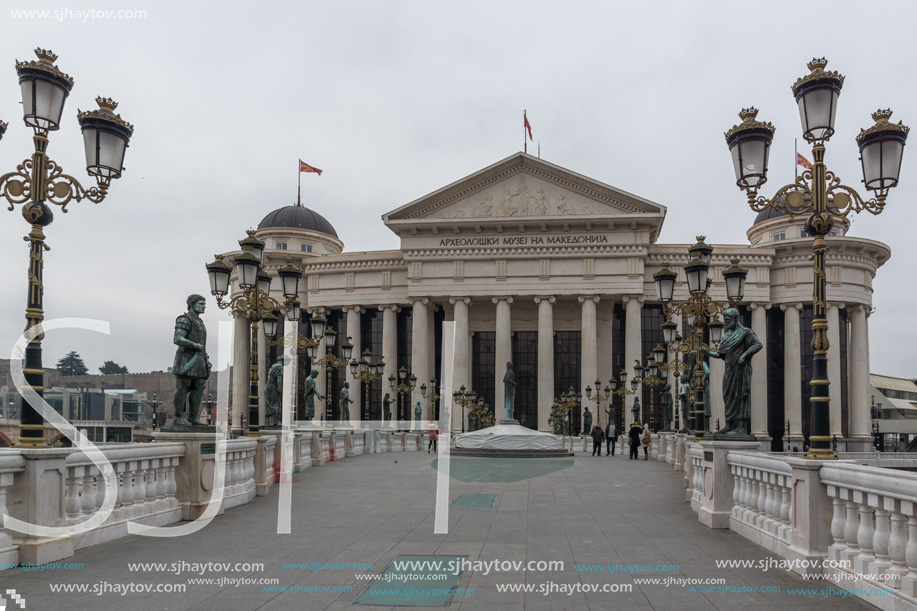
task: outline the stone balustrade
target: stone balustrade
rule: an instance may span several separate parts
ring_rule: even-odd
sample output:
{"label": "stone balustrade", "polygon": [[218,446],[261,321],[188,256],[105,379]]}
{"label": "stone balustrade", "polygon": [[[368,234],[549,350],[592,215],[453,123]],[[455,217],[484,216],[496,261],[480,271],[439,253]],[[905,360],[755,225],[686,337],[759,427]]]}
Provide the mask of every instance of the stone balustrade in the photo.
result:
{"label": "stone balustrade", "polygon": [[[845,589],[863,593],[857,595],[882,609],[917,608],[917,473],[855,463],[869,460],[909,468],[912,457],[906,453],[843,452],[840,460],[816,461],[785,453],[764,453],[741,447],[743,442],[706,441],[688,444],[685,466],[686,498],[702,523],[715,528],[727,528],[783,557],[793,572],[821,577]],[[885,588],[890,594],[881,596],[865,593]],[[728,510],[728,522],[718,519]]]}
{"label": "stone balustrade", "polygon": [[[164,526],[182,520],[182,513],[177,496],[176,469],[185,453],[185,446],[180,443],[159,443],[104,446],[99,449],[112,466],[117,487],[117,497],[113,510],[103,524],[90,531],[73,535],[73,548],[78,549],[98,544],[128,535],[127,522],[133,522],[153,526]],[[106,494],[105,478],[99,468],[83,451],[75,449],[66,458],[65,519],[58,526],[74,526],[88,520],[102,507]]]}
{"label": "stone balustrade", "polygon": [[727,462],[733,476],[733,504],[730,529],[772,551],[782,554],[791,545],[792,479],[792,467],[784,460],[761,453],[736,451],[727,453]]}
{"label": "stone balustrade", "polygon": [[889,587],[913,605],[917,605],[917,509],[917,474],[850,464],[825,464],[821,469],[820,475],[834,506],[831,522],[831,542],[827,557],[839,566],[830,570],[849,576],[843,582],[844,587],[854,588]]}

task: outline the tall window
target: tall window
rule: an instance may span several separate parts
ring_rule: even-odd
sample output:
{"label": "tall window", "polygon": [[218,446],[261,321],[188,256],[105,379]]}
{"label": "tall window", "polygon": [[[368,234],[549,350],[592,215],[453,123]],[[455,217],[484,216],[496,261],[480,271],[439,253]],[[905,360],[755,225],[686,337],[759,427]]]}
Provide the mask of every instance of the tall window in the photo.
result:
{"label": "tall window", "polygon": [[288,246],[289,245],[285,242],[276,242],[275,246],[277,250],[287,250]]}
{"label": "tall window", "polygon": [[[782,451],[784,447],[784,441],[786,421],[786,414],[784,406],[784,313],[779,307],[772,307],[766,311],[767,330],[766,337],[767,353],[767,389],[768,431],[772,441],[771,451]],[[799,432],[790,431],[795,435]]]}
{"label": "tall window", "polygon": [[[442,370],[443,334],[443,324],[445,320],[445,309],[439,308],[433,313],[434,329],[434,369],[431,377],[438,380],[440,395],[443,393]],[[439,418],[440,408],[443,401],[442,397],[438,400],[434,401],[431,397],[434,389],[428,390],[427,405],[432,405],[435,420]],[[432,381],[425,381],[429,387]],[[429,413],[425,409],[424,418]]]}
{"label": "tall window", "polygon": [[839,309],[839,334],[840,344],[839,348],[841,371],[841,379],[840,383],[841,391],[841,429],[844,436],[848,436],[849,408],[848,385],[848,321],[846,309]]}
{"label": "tall window", "polygon": [[[377,310],[369,310],[361,314],[361,345],[363,350],[369,348],[374,359],[379,359],[382,355],[382,346],[383,330],[382,326],[383,314]],[[383,387],[387,393],[389,388],[387,380],[383,379],[363,385],[361,397],[366,401],[365,392],[368,387],[369,420],[382,420],[381,403],[381,395]],[[364,406],[360,405],[362,420],[364,412]],[[359,361],[363,354],[353,356]]]}
{"label": "tall window", "polygon": [[[614,304],[612,323],[613,327],[612,334],[612,344],[610,348],[612,353],[612,373],[617,384],[620,389],[619,372],[626,367],[625,358],[625,311],[621,304]],[[612,395],[616,424],[619,434],[624,431],[624,427],[627,422],[627,413],[626,399],[618,395]],[[626,380],[625,384],[629,389],[629,384]]]}
{"label": "tall window", "polygon": [[301,244],[300,247],[301,252],[312,252],[312,245],[310,244]]}
{"label": "tall window", "polygon": [[810,382],[813,375],[813,352],[811,347],[813,310],[811,305],[805,305],[800,313],[800,355],[801,379],[802,431],[807,445],[809,441],[811,412],[810,406],[811,392]]}
{"label": "tall window", "polygon": [[[515,331],[512,340],[512,359],[515,378],[517,384],[514,405],[514,417],[524,426],[537,430],[538,426],[537,418],[538,394],[538,346],[537,331]],[[498,420],[505,416],[505,411],[498,411]],[[497,406],[502,410],[503,406]]]}
{"label": "tall window", "polygon": [[[465,391],[474,390],[479,397],[484,397],[487,405],[493,408],[495,401],[495,357],[496,349],[495,332],[475,332],[472,338],[472,388]],[[465,411],[467,416],[470,405]]]}
{"label": "tall window", "polygon": [[[411,308],[403,308],[397,315],[397,325],[398,329],[397,348],[396,379],[402,366],[406,368],[408,378],[412,372],[413,313]],[[396,393],[392,398],[396,400],[394,415],[399,419],[406,419],[410,412],[410,394],[400,395]],[[418,381],[418,386],[422,382]]]}
{"label": "tall window", "polygon": [[[641,313],[641,333],[642,337],[641,346],[642,350],[641,359],[641,364],[646,365],[648,360],[648,356],[656,346],[663,343],[662,324],[665,320],[660,304],[644,304]],[[663,417],[661,407],[662,385],[651,386],[641,385],[642,389],[641,400],[644,422],[650,423],[652,430],[658,430],[662,428]],[[629,375],[633,375],[633,363],[629,363]],[[661,379],[664,372],[660,372],[657,376]]]}
{"label": "tall window", "polygon": [[[556,331],[554,338],[554,397],[559,399],[561,394],[568,391],[572,387],[576,393],[582,393],[581,382],[581,331]],[[577,405],[573,410],[570,424],[572,433],[581,432],[581,405]]]}

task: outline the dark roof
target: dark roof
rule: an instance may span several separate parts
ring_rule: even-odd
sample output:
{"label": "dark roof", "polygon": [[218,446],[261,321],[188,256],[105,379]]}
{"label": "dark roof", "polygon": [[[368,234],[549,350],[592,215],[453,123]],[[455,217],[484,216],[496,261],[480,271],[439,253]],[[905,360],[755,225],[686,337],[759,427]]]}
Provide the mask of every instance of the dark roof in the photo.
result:
{"label": "dark roof", "polygon": [[753,225],[779,217],[788,215],[788,212],[782,208],[778,210],[773,207],[769,207],[759,213],[755,219]]}
{"label": "dark roof", "polygon": [[276,228],[297,228],[320,232],[338,238],[336,231],[329,221],[319,214],[303,206],[291,205],[277,209],[265,216],[259,225],[257,229]]}

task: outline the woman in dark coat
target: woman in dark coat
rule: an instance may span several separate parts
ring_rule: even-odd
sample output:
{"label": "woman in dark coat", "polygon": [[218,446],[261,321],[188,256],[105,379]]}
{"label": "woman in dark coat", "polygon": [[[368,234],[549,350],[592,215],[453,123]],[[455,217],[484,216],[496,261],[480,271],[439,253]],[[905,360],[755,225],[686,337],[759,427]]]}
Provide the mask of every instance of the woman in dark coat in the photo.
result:
{"label": "woman in dark coat", "polygon": [[632,423],[629,433],[630,459],[638,459],[638,450],[641,444],[642,427],[636,423]]}
{"label": "woman in dark coat", "polygon": [[600,426],[597,424],[592,428],[591,434],[593,441],[593,456],[595,456],[597,451],[599,458],[601,455],[601,446],[604,439],[604,433]]}

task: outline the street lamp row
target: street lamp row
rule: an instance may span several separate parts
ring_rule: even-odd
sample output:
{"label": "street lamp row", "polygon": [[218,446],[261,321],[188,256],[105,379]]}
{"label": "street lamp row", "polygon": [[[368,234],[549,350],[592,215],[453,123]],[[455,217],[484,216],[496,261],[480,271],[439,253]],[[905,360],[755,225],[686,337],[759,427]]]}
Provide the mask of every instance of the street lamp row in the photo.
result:
{"label": "street lamp row", "polygon": [[[37,60],[17,62],[16,67],[20,85],[24,124],[33,129],[34,154],[18,165],[15,171],[0,176],[0,195],[9,202],[9,211],[14,210],[14,205],[23,204],[22,215],[32,228],[25,239],[30,245],[30,262],[29,266],[25,333],[40,326],[43,319],[43,252],[49,250],[42,230],[53,222],[53,213],[48,203],[60,206],[66,214],[69,201],[86,199],[97,204],[104,200],[112,180],[121,177],[125,152],[133,132],[133,126],[114,113],[118,103],[109,98],[97,97],[98,110],[79,111],[77,117],[83,135],[87,173],[96,180],[96,186],[86,189],[72,176],[63,173],[62,167],[47,156],[48,133],[59,129],[65,102],[75,81],[55,65],[57,55],[50,50],[35,49]],[[44,390],[44,375],[41,344],[44,336],[38,328],[26,347],[23,371],[27,389],[35,393],[40,401]],[[30,399],[23,395],[18,448],[48,447],[44,440],[44,421]],[[0,120],[0,139],[6,131],[8,124]]]}

